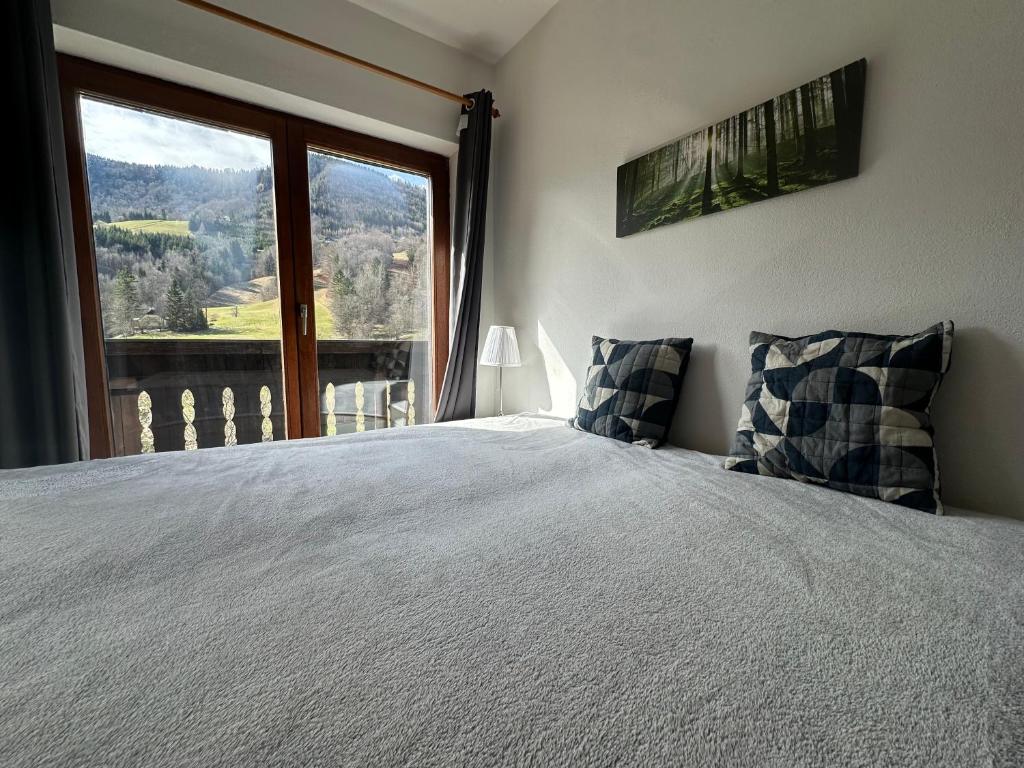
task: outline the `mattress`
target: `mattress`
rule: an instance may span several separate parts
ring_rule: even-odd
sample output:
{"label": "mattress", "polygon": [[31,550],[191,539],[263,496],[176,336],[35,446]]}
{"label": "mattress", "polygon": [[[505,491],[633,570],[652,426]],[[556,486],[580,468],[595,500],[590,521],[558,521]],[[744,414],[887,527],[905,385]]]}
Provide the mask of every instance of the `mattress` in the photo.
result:
{"label": "mattress", "polygon": [[327,438],[116,459],[0,473],[0,760],[5,766],[504,765],[1012,766],[1024,764],[1024,522],[962,513],[940,517],[796,482],[723,471],[719,458],[667,446],[654,451],[574,431],[556,419],[517,416]]}

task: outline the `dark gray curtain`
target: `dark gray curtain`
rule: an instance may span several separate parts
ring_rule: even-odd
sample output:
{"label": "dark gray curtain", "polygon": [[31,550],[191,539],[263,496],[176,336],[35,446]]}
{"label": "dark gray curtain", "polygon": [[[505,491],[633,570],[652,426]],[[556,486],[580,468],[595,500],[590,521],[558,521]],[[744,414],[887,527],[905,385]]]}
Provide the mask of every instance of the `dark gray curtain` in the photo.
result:
{"label": "dark gray curtain", "polygon": [[453,298],[456,310],[449,357],[436,415],[436,421],[447,421],[474,417],[476,406],[476,384],[484,245],[491,141],[493,96],[488,90],[466,95],[474,101],[472,109],[463,108],[466,124],[460,133],[453,221],[453,247],[452,260]]}
{"label": "dark gray curtain", "polygon": [[5,0],[2,14],[7,139],[3,168],[4,203],[0,208],[0,441],[0,468],[74,461],[89,455],[84,369],[77,283],[74,259],[69,194],[49,0]]}

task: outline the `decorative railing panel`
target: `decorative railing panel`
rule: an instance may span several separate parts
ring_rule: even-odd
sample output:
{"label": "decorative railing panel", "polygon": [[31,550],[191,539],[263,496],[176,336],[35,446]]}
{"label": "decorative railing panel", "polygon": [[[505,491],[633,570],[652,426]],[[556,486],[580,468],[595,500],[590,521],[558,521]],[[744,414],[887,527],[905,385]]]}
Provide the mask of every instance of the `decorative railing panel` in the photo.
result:
{"label": "decorative railing panel", "polygon": [[[121,455],[273,441],[285,437],[280,351],[278,342],[185,342],[108,340],[107,349],[115,454]],[[418,378],[428,372],[428,344],[420,342],[320,342],[321,381],[330,381],[321,391],[321,433],[330,435],[417,424],[418,393],[430,380]],[[374,372],[374,361],[386,356],[401,343],[412,361],[405,371],[389,371],[390,376]]]}
{"label": "decorative railing panel", "polygon": [[151,427],[153,418],[152,413],[152,401],[148,393],[144,390],[139,394],[138,401],[139,421],[141,430],[140,434],[141,450],[142,453],[155,453],[154,437]]}
{"label": "decorative railing panel", "polygon": [[273,423],[271,419],[272,407],[271,389],[267,386],[261,386],[259,394],[261,421],[261,438],[262,442],[272,442],[274,438]]}
{"label": "decorative railing panel", "polygon": [[336,407],[336,390],[333,383],[328,383],[325,388],[324,400],[325,400],[324,408],[326,412],[326,428],[324,432],[325,436],[333,436],[337,434],[337,420],[335,411]]}

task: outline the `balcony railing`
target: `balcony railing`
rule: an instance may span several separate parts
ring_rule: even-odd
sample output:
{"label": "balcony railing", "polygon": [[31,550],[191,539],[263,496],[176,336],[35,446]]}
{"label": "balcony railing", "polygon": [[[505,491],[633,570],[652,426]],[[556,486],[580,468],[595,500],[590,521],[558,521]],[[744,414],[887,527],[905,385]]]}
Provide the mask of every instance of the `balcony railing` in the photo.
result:
{"label": "balcony railing", "polygon": [[[274,341],[232,341],[108,340],[106,344],[115,455],[121,455],[270,441],[285,437],[280,344]],[[331,435],[416,424],[419,419],[417,393],[429,392],[429,343],[422,341],[322,341],[317,344],[320,376],[321,434]]]}

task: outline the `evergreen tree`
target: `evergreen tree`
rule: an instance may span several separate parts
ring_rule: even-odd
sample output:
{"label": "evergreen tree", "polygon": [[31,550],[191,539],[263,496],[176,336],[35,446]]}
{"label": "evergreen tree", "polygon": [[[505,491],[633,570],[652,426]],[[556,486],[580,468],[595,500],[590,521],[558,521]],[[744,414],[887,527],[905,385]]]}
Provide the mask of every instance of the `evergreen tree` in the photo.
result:
{"label": "evergreen tree", "polygon": [[354,330],[355,318],[355,299],[352,281],[345,275],[342,269],[336,267],[331,282],[329,293],[329,305],[335,332],[339,338],[350,338]]}
{"label": "evergreen tree", "polygon": [[134,274],[126,268],[122,268],[118,272],[115,279],[111,315],[115,335],[126,336],[131,335],[134,331],[134,320],[140,313],[140,304],[138,296],[137,280]]}
{"label": "evergreen tree", "polygon": [[181,332],[190,332],[206,330],[209,326],[205,313],[197,296],[194,287],[183,288],[180,278],[176,274],[172,279],[166,295],[165,306],[165,324],[169,330]]}
{"label": "evergreen tree", "polygon": [[185,303],[189,326],[186,330],[193,331],[201,331],[209,328],[206,316],[200,301],[197,296],[194,287],[185,293]]}
{"label": "evergreen tree", "polygon": [[173,276],[166,295],[165,324],[170,331],[183,331],[188,330],[188,326],[185,294],[182,290],[177,276]]}

